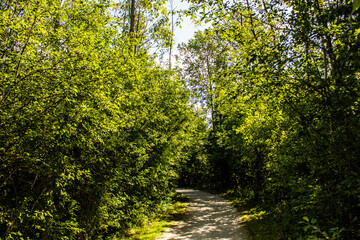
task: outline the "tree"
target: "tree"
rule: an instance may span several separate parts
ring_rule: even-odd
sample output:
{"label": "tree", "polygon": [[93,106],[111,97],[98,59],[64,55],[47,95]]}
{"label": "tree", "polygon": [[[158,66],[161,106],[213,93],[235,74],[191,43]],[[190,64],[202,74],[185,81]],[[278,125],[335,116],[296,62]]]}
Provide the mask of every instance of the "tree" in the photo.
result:
{"label": "tree", "polygon": [[[358,16],[355,12],[351,13],[351,4],[339,1],[194,1],[189,14],[201,11],[199,19],[212,22],[214,32],[218,32],[221,40],[231,47],[228,57],[229,66],[217,74],[217,88],[220,89],[215,101],[222,106],[219,110],[222,117],[222,130],[217,142],[222,144],[227,154],[235,156],[234,164],[228,166],[232,171],[236,170],[233,183],[242,183],[242,190],[248,189],[249,195],[262,202],[275,204],[291,216],[294,223],[305,215],[321,219],[318,223],[322,229],[337,226],[345,240],[358,237],[357,222],[354,218],[354,212],[358,212],[356,203],[359,190],[355,179],[358,174],[358,165],[355,160],[358,154],[357,137],[359,129],[358,112],[358,76],[359,62],[357,58],[359,48],[357,40]],[[286,231],[302,231],[293,224],[289,224]],[[281,201],[282,206],[277,205]]]}
{"label": "tree", "polygon": [[187,138],[182,126],[187,125],[187,116],[190,111],[187,107],[188,96],[181,83],[174,78],[170,78],[167,70],[160,69],[146,52],[146,47],[134,54],[134,43],[130,41],[128,33],[119,31],[121,25],[116,17],[111,17],[113,5],[107,1],[56,1],[8,1],[1,4],[1,49],[0,120],[0,192],[0,233],[8,239],[17,238],[37,239],[72,238],[82,239],[119,236],[125,229],[133,224],[139,224],[154,213],[168,197],[172,186],[170,180],[174,178],[174,168],[183,148],[181,140]]}
{"label": "tree", "polygon": [[217,143],[222,122],[222,117],[220,113],[221,105],[217,99],[220,89],[218,89],[221,79],[220,73],[228,68],[228,47],[225,42],[221,41],[216,32],[210,29],[203,32],[196,32],[194,38],[190,40],[187,44],[181,44],[180,51],[183,69],[181,74],[186,83],[190,91],[192,99],[195,105],[200,105],[205,109],[209,136],[207,150],[210,156],[215,156],[208,161],[214,171],[212,175],[214,179],[218,179],[218,183],[219,187],[229,180],[228,163],[226,158],[222,157],[223,149]]}
{"label": "tree", "polygon": [[167,1],[163,0],[143,0],[141,1],[133,0],[121,1],[115,4],[114,9],[114,21],[118,25],[118,29],[122,29],[122,34],[128,36],[134,46],[134,53],[139,52],[141,55],[144,51],[146,52],[150,49],[157,54],[162,53],[169,48],[172,40],[171,24],[168,16],[168,12],[165,6]]}

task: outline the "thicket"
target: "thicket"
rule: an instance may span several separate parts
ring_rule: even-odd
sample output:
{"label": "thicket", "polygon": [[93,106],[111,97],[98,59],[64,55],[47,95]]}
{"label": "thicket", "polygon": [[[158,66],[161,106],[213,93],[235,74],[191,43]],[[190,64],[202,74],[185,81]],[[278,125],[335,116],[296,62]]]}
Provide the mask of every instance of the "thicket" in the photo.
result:
{"label": "thicket", "polygon": [[148,50],[152,45],[162,49],[168,46],[171,38],[164,1],[122,2],[115,3],[105,0],[53,0],[17,1],[8,0],[0,2],[0,69],[1,73],[0,86],[0,239],[111,239],[132,225],[141,223],[157,211],[160,205],[167,201],[173,188],[172,180],[176,177],[175,164],[187,154],[181,152],[189,142],[188,132],[192,132],[190,122],[194,115],[188,104],[188,93],[181,82],[167,70],[158,67]]}
{"label": "thicket", "polygon": [[5,0],[0,3],[0,236],[5,239],[113,239],[132,225],[140,224],[153,214],[167,201],[175,184],[212,189],[230,190],[237,196],[256,204],[275,216],[279,226],[278,238],[321,238],[360,239],[359,120],[360,54],[360,26],[358,6],[343,0],[291,0],[193,1],[187,13],[199,22],[207,22],[211,28],[195,34],[194,38],[180,47],[181,64],[177,72],[159,66],[154,57],[172,48],[172,36],[168,13],[163,0],[150,1],[66,0]]}
{"label": "thicket", "polygon": [[212,26],[205,31],[197,32],[193,39],[181,46],[182,74],[197,104],[203,108],[203,115],[207,122],[207,130],[199,136],[199,143],[182,170],[181,175],[184,179],[181,184],[210,189],[231,190],[235,195],[267,210],[281,226],[273,230],[278,239],[298,238],[311,239],[360,239],[360,200],[359,155],[360,118],[359,105],[360,70],[359,14],[349,1],[305,0],[275,1],[271,0],[215,1],[194,1],[187,13],[199,21],[207,22]]}

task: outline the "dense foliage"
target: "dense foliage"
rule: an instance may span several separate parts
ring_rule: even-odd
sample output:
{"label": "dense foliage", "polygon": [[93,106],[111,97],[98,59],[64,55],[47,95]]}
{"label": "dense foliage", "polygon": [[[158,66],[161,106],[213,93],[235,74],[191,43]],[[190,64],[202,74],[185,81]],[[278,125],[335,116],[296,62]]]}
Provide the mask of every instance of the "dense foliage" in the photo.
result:
{"label": "dense foliage", "polygon": [[[182,55],[183,74],[192,93],[192,98],[207,111],[208,130],[198,147],[206,151],[189,159],[182,173],[187,179],[184,184],[213,189],[231,189],[237,195],[263,206],[268,206],[282,227],[276,234],[278,239],[286,239],[290,237],[355,239],[360,238],[360,199],[359,162],[360,150],[359,141],[360,131],[359,92],[360,82],[359,37],[360,21],[356,1],[353,6],[348,1],[304,0],[275,1],[269,0],[215,1],[194,1],[187,13],[203,21],[211,23],[212,27],[203,32],[198,32],[193,39],[181,47]],[[200,166],[204,166],[192,178],[190,173]],[[308,232],[302,232],[303,225]]]}
{"label": "dense foliage", "polygon": [[274,239],[360,239],[360,170],[359,161],[360,111],[359,106],[360,70],[360,32],[359,1],[329,0],[273,0],[209,1],[193,0],[187,13],[199,22],[206,22],[212,27],[196,33],[193,39],[179,47],[181,63],[177,70],[166,70],[158,66],[156,55],[172,49],[171,24],[164,0],[132,0],[112,2],[107,0],[3,0],[0,7],[0,239],[111,239],[122,236],[129,227],[141,224],[167,201],[175,184],[211,189],[231,190],[235,195],[258,205],[274,216],[279,226]]}
{"label": "dense foliage", "polygon": [[[139,224],[156,211],[161,203],[166,201],[173,187],[171,180],[175,178],[174,166],[183,155],[182,150],[188,141],[186,135],[192,113],[188,105],[188,94],[181,83],[167,71],[161,69],[147,52],[152,43],[166,47],[171,37],[162,1],[136,3],[135,22],[130,22],[128,2],[114,4],[106,0],[91,1],[65,0],[14,1],[9,0],[0,3],[0,69],[1,73],[0,94],[0,238],[9,239],[78,239],[111,238],[133,224]],[[147,23],[152,23],[153,28],[145,28]]]}

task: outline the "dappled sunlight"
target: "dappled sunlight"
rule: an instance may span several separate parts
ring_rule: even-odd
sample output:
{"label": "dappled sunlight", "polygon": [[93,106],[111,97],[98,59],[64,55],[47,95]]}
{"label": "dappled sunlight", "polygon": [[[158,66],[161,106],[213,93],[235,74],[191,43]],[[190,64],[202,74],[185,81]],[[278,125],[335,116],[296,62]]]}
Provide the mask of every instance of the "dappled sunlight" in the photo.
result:
{"label": "dappled sunlight", "polygon": [[161,239],[225,239],[235,239],[239,240],[243,239],[247,239],[245,231],[241,226],[239,220],[239,216],[235,209],[231,205],[228,201],[221,197],[211,194],[195,190],[184,189],[180,189],[177,191],[190,198],[190,202],[188,212],[188,214],[183,221],[178,222],[165,233]]}

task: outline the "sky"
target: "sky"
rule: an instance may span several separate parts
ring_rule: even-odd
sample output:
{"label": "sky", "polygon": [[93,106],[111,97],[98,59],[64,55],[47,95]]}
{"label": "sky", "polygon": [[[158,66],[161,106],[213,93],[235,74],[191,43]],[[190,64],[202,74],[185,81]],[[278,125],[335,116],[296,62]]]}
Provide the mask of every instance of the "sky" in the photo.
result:
{"label": "sky", "polygon": [[[208,26],[206,25],[200,25],[202,26],[195,25],[189,17],[182,17],[181,27],[177,26],[174,26],[174,39],[175,41],[173,53],[173,59],[175,55],[179,53],[178,49],[177,48],[178,44],[185,43],[186,43],[193,37],[195,32],[199,30],[203,30]],[[191,5],[185,1],[187,0],[173,0],[173,6],[175,11],[184,10],[186,9]],[[170,5],[168,1],[168,8],[170,11]],[[177,16],[174,16],[174,21],[175,21]]]}
{"label": "sky", "polygon": [[[175,44],[176,46],[181,43],[185,43],[190,39],[191,39],[195,32],[200,27],[196,27],[189,17],[184,17],[182,22],[181,23],[181,29],[179,26],[175,26],[174,32]],[[187,2],[181,0],[173,0],[174,10],[176,11],[188,9],[189,5]]]}

